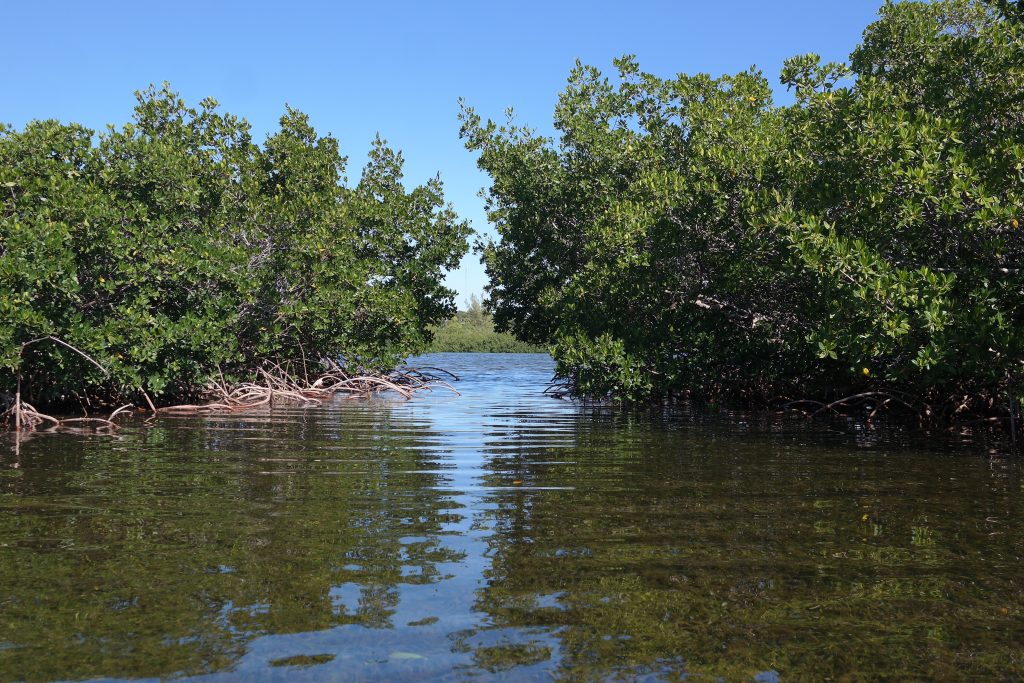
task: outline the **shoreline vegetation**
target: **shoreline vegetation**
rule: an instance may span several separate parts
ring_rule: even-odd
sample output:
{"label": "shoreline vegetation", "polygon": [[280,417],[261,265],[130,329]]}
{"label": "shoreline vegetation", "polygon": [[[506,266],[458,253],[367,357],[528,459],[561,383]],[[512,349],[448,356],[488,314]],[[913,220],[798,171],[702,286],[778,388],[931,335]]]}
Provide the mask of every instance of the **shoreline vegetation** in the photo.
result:
{"label": "shoreline vegetation", "polygon": [[427,352],[438,353],[452,352],[459,353],[546,353],[548,349],[543,345],[520,341],[508,333],[495,331],[492,315],[485,310],[479,297],[474,294],[470,296],[465,310],[460,310],[453,317],[441,324],[431,328],[434,339]]}
{"label": "shoreline vegetation", "polygon": [[[0,426],[18,431],[52,425],[106,425],[136,405],[155,413],[237,409],[278,401],[317,402],[321,391],[365,394],[370,387],[389,387],[401,394],[445,381],[438,375],[395,374],[404,358],[426,351],[551,352],[558,373],[547,394],[621,403],[705,403],[803,414],[906,418],[924,428],[1005,429],[1016,448],[1024,386],[1024,9],[1002,0],[908,0],[884,5],[847,62],[823,64],[814,53],[787,59],[780,80],[795,96],[793,104],[776,105],[768,80],[756,68],[716,78],[703,74],[658,78],[627,55],[615,61],[615,77],[578,62],[555,109],[553,139],[513,121],[496,125],[462,103],[460,135],[492,182],[486,193],[488,217],[500,238],[476,242],[489,278],[485,299],[458,313],[443,279],[469,249],[470,226],[446,203],[439,176],[409,190],[403,184],[403,156],[377,137],[358,181],[350,185],[337,139],[316,133],[306,115],[287,106],[278,130],[256,145],[246,120],[220,111],[212,98],[190,107],[166,84],[139,92],[132,122],[99,133],[76,124],[34,120],[19,131],[0,124]],[[49,413],[85,414],[60,422]]]}
{"label": "shoreline vegetation", "polygon": [[336,392],[363,394],[383,386],[403,395],[444,382],[439,376],[393,370],[407,358],[428,348],[431,327],[454,313],[454,294],[442,280],[468,250],[469,227],[445,201],[439,176],[409,190],[403,184],[403,157],[378,137],[357,182],[349,185],[337,139],[316,133],[305,114],[287,107],[278,130],[256,145],[245,120],[220,111],[212,98],[191,108],[166,85],[139,92],[132,122],[97,133],[80,125],[35,120],[20,130],[0,126],[0,320],[0,421],[8,430],[32,429],[57,424],[51,413],[87,415],[58,423],[63,426],[110,425],[133,405],[157,413],[242,409],[278,400],[312,404]]}
{"label": "shoreline vegetation", "polygon": [[463,102],[461,136],[492,181],[486,192],[488,217],[500,237],[479,244],[490,282],[486,290],[496,329],[533,343],[551,344],[559,380],[552,393],[625,403],[692,401],[825,415],[839,412],[909,418],[923,427],[1000,426],[1016,441],[1024,386],[1024,17],[1019,3],[977,0],[886,2],[847,63],[824,63],[814,54],[793,57],[783,67],[780,80],[795,95],[793,104],[775,104],[770,83],[755,67],[734,75],[681,74],[668,80],[643,71],[631,55],[616,60],[614,76],[577,62],[554,110],[555,137],[542,136],[527,125],[486,120]]}

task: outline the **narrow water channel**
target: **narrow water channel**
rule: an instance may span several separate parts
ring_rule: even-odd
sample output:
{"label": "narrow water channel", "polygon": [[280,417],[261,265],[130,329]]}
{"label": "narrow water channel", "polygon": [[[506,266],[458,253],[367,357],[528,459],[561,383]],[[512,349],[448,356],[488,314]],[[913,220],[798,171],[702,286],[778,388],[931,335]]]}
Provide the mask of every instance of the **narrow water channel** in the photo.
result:
{"label": "narrow water channel", "polygon": [[38,435],[23,442],[16,456],[10,438],[0,442],[0,680],[152,679],[361,681],[424,680],[737,680],[1020,679],[1024,674],[1024,541],[1020,532],[1024,483],[1018,461],[914,447],[827,432],[795,420],[739,420],[639,414],[589,408],[541,395],[553,365],[545,355],[440,354],[416,360],[460,374],[460,397],[440,390],[411,400],[336,401],[324,408],[128,424],[117,436]]}

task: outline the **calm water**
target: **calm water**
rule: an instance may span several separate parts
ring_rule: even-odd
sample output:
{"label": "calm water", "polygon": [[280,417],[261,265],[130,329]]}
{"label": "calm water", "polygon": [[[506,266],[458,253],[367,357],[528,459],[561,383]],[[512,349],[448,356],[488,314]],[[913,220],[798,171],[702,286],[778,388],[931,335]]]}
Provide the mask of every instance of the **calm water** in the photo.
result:
{"label": "calm water", "polygon": [[1024,542],[1020,533],[1024,491],[1019,463],[985,456],[918,451],[848,434],[814,433],[804,422],[651,416],[594,410],[540,395],[553,367],[547,356],[465,355],[418,359],[460,373],[461,398],[440,390],[409,402],[340,400],[322,409],[128,424],[117,437],[41,435],[23,442],[16,457],[10,436],[0,443],[0,680],[197,677],[206,680],[735,680],[1020,679],[1024,674]]}

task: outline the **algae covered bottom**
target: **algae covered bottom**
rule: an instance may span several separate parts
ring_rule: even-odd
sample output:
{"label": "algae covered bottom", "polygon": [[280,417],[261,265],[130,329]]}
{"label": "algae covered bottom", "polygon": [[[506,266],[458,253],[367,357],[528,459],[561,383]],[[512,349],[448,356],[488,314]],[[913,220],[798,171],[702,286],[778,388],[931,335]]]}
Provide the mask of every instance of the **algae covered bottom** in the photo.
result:
{"label": "algae covered bottom", "polygon": [[911,447],[897,439],[834,432],[799,420],[723,419],[594,408],[542,396],[553,365],[546,355],[444,354],[415,360],[458,373],[461,396],[438,390],[411,400],[334,401],[324,407],[132,423],[115,436],[34,435],[15,449],[12,435],[0,445],[0,681],[200,677],[206,680],[641,680],[1012,679],[1024,676],[1024,541],[1020,535],[1024,481],[1018,461]]}

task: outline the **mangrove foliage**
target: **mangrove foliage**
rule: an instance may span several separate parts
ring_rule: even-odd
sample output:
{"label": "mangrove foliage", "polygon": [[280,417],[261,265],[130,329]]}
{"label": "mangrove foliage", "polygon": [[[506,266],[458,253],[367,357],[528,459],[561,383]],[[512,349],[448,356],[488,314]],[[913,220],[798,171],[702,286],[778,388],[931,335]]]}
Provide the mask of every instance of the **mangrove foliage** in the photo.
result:
{"label": "mangrove foliage", "polygon": [[554,111],[555,140],[517,123],[484,121],[471,107],[462,109],[462,136],[492,180],[487,207],[501,240],[482,245],[496,325],[534,343],[552,342],[559,372],[577,393],[634,400],[686,396],[748,401],[813,399],[825,403],[849,396],[871,397],[937,417],[1007,405],[1008,393],[1019,399],[1024,357],[1024,207],[1024,30],[1016,3],[940,0],[885,4],[847,63],[824,63],[814,54],[789,59],[780,76],[795,101],[777,105],[769,81],[756,69],[719,77],[701,74],[662,78],[643,72],[632,57],[619,58],[615,78],[578,63]]}
{"label": "mangrove foliage", "polygon": [[220,111],[211,98],[192,108],[166,86],[140,91],[132,122],[97,134],[81,125],[35,120],[20,130],[0,126],[0,390],[9,404],[16,392],[38,406],[92,404],[117,398],[141,404],[140,393],[165,401],[193,396],[215,378],[222,386],[253,377],[256,370],[269,365],[313,373],[321,358],[349,369],[387,369],[430,343],[428,328],[454,313],[453,292],[443,285],[443,276],[466,253],[469,228],[445,202],[439,177],[409,190],[403,184],[403,157],[377,138],[357,183],[344,180],[346,161],[334,136],[317,134],[306,115],[287,107],[278,130],[256,145],[245,120]]}

